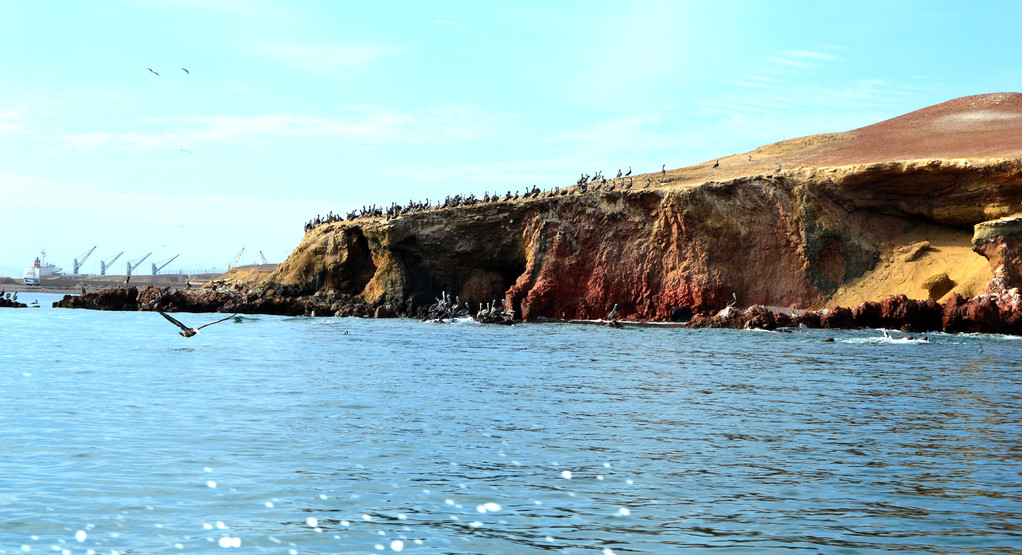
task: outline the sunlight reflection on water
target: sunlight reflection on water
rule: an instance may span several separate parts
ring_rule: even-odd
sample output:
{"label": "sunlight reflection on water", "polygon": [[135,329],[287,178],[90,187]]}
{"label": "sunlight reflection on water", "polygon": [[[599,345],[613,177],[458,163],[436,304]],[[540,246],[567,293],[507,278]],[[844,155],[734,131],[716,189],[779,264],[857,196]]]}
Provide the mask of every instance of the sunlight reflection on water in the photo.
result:
{"label": "sunlight reflection on water", "polygon": [[[0,428],[6,457],[0,465],[0,551],[190,552],[227,549],[309,552],[594,552],[665,552],[704,548],[762,551],[877,550],[994,552],[1018,547],[1022,511],[1018,442],[1022,381],[1013,367],[1022,343],[1005,337],[932,335],[928,346],[873,342],[879,332],[798,331],[791,334],[649,328],[620,330],[561,324],[495,327],[370,320],[255,317],[218,324],[187,340],[155,314],[50,310],[0,312],[7,340],[0,358]],[[180,315],[183,322],[206,322],[206,315]]]}

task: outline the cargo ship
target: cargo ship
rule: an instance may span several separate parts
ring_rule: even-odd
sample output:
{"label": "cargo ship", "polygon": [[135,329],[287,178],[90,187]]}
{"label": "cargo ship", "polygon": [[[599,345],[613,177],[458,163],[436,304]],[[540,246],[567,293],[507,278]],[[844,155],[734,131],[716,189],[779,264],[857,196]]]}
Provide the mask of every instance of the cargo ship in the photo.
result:
{"label": "cargo ship", "polygon": [[24,270],[24,281],[26,285],[40,285],[40,278],[48,276],[56,276],[61,274],[63,269],[45,261],[46,252],[43,250],[40,257],[36,258],[33,266]]}

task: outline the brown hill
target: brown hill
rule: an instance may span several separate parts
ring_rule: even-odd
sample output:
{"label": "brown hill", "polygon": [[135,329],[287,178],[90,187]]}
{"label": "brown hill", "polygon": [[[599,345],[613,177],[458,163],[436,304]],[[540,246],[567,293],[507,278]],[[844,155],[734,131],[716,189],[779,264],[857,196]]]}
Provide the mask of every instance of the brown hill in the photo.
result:
{"label": "brown hill", "polygon": [[713,169],[714,160],[668,172],[668,181],[684,184],[776,172],[779,163],[784,171],[805,167],[829,167],[913,160],[991,158],[1014,158],[1022,156],[1022,93],[994,93],[960,98],[925,108],[885,121],[850,131],[807,136],[766,145],[749,152],[719,158],[719,167]]}

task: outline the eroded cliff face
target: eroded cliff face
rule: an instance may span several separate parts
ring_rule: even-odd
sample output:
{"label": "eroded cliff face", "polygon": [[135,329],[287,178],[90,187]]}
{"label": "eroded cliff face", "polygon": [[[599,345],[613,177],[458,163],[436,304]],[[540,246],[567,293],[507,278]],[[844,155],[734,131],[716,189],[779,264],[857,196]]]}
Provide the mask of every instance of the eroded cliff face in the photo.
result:
{"label": "eroded cliff face", "polygon": [[259,289],[263,294],[391,306],[397,313],[413,315],[444,291],[472,304],[502,299],[525,320],[543,318],[602,319],[616,303],[622,319],[670,320],[672,310],[685,307],[695,312],[717,311],[735,297],[740,305],[820,306],[843,284],[872,269],[878,258],[880,244],[922,223],[967,227],[1007,213],[1022,200],[1022,165],[1019,160],[962,161],[944,160],[806,169],[690,185],[577,192],[408,214],[392,219],[366,219],[322,225],[312,231]]}
{"label": "eroded cliff face", "polygon": [[1000,292],[1007,289],[1022,287],[1022,214],[979,223],[974,227],[973,246],[974,250],[989,260],[990,268],[995,278],[988,285],[988,292]]}
{"label": "eroded cliff face", "polygon": [[[504,200],[437,210],[406,212],[394,219],[368,218],[322,225],[308,232],[294,253],[253,292],[266,298],[307,300],[339,310],[355,303],[364,314],[381,305],[398,314],[416,315],[444,291],[468,303],[486,303],[500,298],[522,318],[604,318],[616,303],[621,318],[667,320],[674,313],[717,311],[735,298],[739,306],[758,305],[817,307],[868,271],[880,279],[889,274],[871,272],[882,257],[885,267],[900,259],[892,242],[916,230],[935,230],[948,237],[971,233],[975,225],[1014,214],[1022,205],[1022,93],[1001,93],[961,98],[853,131],[793,139],[690,167],[634,177],[627,185],[620,180],[510,201]],[[988,281],[997,269],[1009,281],[1022,279],[1022,252],[1013,233],[997,233],[976,242],[976,251],[992,260],[990,276],[964,273],[960,281]],[[958,294],[946,266],[912,288],[932,296]],[[927,252],[936,253],[945,247],[935,239]],[[924,252],[921,268],[932,263]]]}

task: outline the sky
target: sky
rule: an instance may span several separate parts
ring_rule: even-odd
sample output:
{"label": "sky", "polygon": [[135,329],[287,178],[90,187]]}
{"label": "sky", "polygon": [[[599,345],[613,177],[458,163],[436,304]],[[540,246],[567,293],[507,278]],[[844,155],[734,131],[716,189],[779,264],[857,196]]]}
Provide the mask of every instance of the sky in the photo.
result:
{"label": "sky", "polygon": [[572,185],[582,173],[633,168],[635,174],[687,166],[793,137],[854,129],[961,96],[1022,90],[1021,3],[918,1],[847,2],[755,1],[521,1],[517,2],[265,0],[0,0],[0,275],[18,276],[44,248],[49,261],[71,272],[72,260],[97,247],[79,272],[99,274],[99,261],[124,253],[109,273],[124,274],[124,262],[152,253],[142,267],[180,255],[166,269],[190,273],[227,267],[244,247],[240,263],[281,262],[301,242],[305,222],[320,214],[451,196]]}

